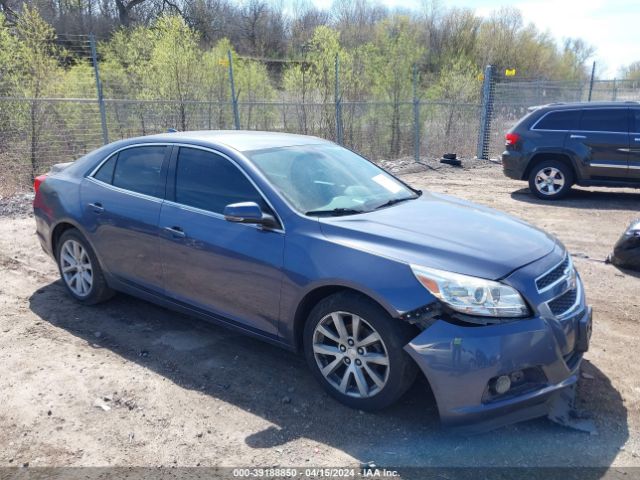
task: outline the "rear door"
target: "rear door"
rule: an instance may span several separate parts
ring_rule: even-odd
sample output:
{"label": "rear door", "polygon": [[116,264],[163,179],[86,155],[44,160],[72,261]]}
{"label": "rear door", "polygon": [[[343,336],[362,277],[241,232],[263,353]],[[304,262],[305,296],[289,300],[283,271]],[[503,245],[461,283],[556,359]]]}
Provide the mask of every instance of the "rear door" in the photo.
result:
{"label": "rear door", "polygon": [[83,181],[81,192],[84,225],[104,268],[118,280],[160,293],[163,286],[162,266],[158,253],[159,244],[158,223],[162,201],[164,196],[170,149],[165,145],[146,145],[126,148],[111,156],[90,176]]}
{"label": "rear door", "polygon": [[612,108],[585,108],[581,113],[578,128],[571,131],[566,141],[566,146],[579,154],[580,161],[583,162],[583,170],[586,174],[588,179],[608,179],[615,180],[627,178],[629,155],[629,109],[625,107],[614,107]]}
{"label": "rear door", "polygon": [[640,181],[640,108],[630,108],[631,116],[631,126],[629,156],[629,177],[631,180]]}

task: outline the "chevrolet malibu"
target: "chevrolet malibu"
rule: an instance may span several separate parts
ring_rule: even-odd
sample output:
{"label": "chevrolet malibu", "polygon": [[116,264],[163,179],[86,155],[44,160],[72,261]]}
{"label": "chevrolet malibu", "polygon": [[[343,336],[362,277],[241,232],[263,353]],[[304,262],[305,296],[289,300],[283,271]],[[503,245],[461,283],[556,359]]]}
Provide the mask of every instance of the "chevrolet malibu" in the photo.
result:
{"label": "chevrolet malibu", "polygon": [[103,302],[119,291],[223,325],[304,354],[314,376],[333,398],[351,407],[364,410],[382,409],[399,399],[420,373],[425,376],[433,392],[443,424],[492,427],[548,414],[554,399],[574,386],[591,331],[591,308],[586,305],[582,283],[564,246],[557,239],[511,216],[455,198],[414,189],[357,154],[328,141],[308,136],[261,132],[211,131],[171,133],[114,142],[36,179],[34,207],[39,242],[56,263],[70,296],[87,305]]}

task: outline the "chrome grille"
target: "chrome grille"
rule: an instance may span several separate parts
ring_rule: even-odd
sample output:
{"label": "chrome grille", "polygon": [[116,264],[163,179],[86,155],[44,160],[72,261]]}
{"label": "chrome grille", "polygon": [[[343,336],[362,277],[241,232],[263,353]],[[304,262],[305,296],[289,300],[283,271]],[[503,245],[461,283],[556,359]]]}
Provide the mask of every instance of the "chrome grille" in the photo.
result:
{"label": "chrome grille", "polygon": [[572,308],[575,304],[577,300],[578,290],[576,288],[566,292],[548,303],[549,308],[552,314],[556,316],[560,316]]}
{"label": "chrome grille", "polygon": [[536,285],[539,292],[544,291],[548,287],[554,284],[564,277],[566,271],[570,265],[570,260],[568,254],[562,262],[555,267],[550,271],[546,273],[537,279],[536,280]]}

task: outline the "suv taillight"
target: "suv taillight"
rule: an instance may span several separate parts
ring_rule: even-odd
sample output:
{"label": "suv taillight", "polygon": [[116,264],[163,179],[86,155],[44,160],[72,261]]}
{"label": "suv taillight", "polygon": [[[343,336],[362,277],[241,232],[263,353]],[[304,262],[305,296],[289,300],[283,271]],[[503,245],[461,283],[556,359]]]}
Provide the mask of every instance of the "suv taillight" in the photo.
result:
{"label": "suv taillight", "polygon": [[37,194],[41,184],[44,182],[47,177],[47,175],[45,174],[43,175],[42,175],[35,177],[33,185],[35,194]]}
{"label": "suv taillight", "polygon": [[519,134],[510,132],[505,134],[505,145],[507,146],[514,145],[518,143],[520,139],[520,135]]}

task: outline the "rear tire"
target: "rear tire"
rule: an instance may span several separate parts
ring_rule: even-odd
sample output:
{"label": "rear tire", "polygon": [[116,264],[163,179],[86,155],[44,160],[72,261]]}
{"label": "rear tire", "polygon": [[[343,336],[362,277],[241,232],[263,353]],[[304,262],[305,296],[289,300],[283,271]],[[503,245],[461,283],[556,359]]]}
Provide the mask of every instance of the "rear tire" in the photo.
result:
{"label": "rear tire", "polygon": [[418,334],[415,329],[401,320],[393,318],[381,307],[362,295],[348,292],[335,294],[320,301],[311,312],[305,326],[303,335],[304,351],[307,362],[314,375],[330,395],[342,403],[352,408],[368,411],[374,411],[387,407],[399,399],[414,382],[417,372],[416,364],[402,348]]}
{"label": "rear tire", "polygon": [[108,287],[98,260],[92,248],[78,230],[71,229],[64,232],[58,242],[56,256],[60,275],[67,290],[74,299],[86,305],[93,305],[107,300],[113,296],[115,292]]}
{"label": "rear tire", "polygon": [[556,200],[565,197],[569,192],[574,182],[574,177],[573,170],[564,163],[558,160],[544,160],[533,167],[529,175],[529,187],[531,192],[540,199],[547,200]]}

